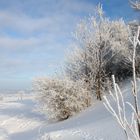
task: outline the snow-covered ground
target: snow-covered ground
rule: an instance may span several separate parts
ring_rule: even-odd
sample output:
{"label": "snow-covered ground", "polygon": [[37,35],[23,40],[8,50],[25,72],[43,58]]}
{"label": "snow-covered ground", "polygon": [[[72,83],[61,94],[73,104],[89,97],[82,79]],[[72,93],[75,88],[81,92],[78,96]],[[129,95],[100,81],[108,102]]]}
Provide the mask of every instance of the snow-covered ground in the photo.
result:
{"label": "snow-covered ground", "polygon": [[[0,103],[0,140],[126,140],[125,135],[121,128],[110,114],[105,108],[102,102],[97,102],[95,107],[95,105],[94,105],[76,116],[65,121],[51,124],[47,123],[47,121],[45,117],[39,113],[36,109],[36,103],[33,95],[29,94],[23,96],[23,100],[19,99],[18,95],[4,96],[4,98]],[[123,89],[126,96],[127,98],[127,93],[131,92],[130,88],[131,86],[130,85]],[[128,110],[128,115],[130,114]]]}
{"label": "snow-covered ground", "polygon": [[10,96],[8,95],[3,96],[3,101],[0,101],[0,140],[37,140],[39,135],[39,132],[40,128],[45,121],[44,117],[35,110],[36,106],[35,102],[34,101],[34,97],[31,95],[24,95],[22,101],[19,96],[20,95],[14,94]]}

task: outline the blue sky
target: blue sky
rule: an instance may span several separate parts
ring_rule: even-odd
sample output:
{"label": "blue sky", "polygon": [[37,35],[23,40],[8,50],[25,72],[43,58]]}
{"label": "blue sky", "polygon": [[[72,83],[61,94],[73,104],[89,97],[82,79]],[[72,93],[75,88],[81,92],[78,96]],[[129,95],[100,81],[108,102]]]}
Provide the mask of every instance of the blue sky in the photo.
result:
{"label": "blue sky", "polygon": [[73,41],[72,36],[72,32],[74,32],[77,23],[82,19],[94,13],[94,9],[97,4],[101,2],[105,11],[105,14],[111,18],[111,19],[115,19],[123,17],[126,21],[134,19],[139,15],[136,13],[129,7],[128,0],[0,0],[0,90],[4,90],[23,89],[31,87],[31,82],[34,77],[45,76],[49,76],[53,75],[58,71],[60,71],[64,61],[65,53],[70,46],[71,46]]}

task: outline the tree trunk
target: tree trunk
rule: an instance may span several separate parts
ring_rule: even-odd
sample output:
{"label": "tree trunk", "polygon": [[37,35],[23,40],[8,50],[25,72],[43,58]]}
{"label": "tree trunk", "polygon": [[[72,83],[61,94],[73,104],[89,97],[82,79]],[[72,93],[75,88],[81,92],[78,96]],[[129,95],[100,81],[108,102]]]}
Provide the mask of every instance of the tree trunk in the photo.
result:
{"label": "tree trunk", "polygon": [[101,95],[101,82],[100,77],[101,79],[100,74],[100,72],[98,72],[97,83],[96,87],[97,85],[96,92],[97,99],[101,101],[102,100]]}
{"label": "tree trunk", "polygon": [[101,101],[102,100],[101,93],[101,70],[102,72],[101,67],[102,62],[101,55],[102,55],[101,52],[101,48],[100,46],[99,52],[98,56],[99,54],[98,58],[99,56],[99,63],[97,77],[97,83],[96,87],[97,85],[96,93],[97,99]]}

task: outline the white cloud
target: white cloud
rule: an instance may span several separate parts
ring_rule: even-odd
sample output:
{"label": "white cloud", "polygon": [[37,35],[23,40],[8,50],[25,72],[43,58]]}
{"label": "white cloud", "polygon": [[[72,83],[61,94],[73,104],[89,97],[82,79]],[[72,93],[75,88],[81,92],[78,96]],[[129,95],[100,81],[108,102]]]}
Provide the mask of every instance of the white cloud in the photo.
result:
{"label": "white cloud", "polygon": [[[75,19],[79,19],[79,15],[82,14],[89,14],[93,12],[94,6],[89,3],[85,1],[73,0],[58,0],[60,1],[50,0],[41,0],[37,2],[30,0],[27,2],[26,0],[23,4],[21,9],[21,6],[22,2],[17,4],[16,5],[16,2],[14,7],[12,10],[9,3],[8,7],[10,7],[5,10],[0,10],[0,29],[6,28],[6,27],[14,29],[20,32],[31,33],[38,31],[53,31],[57,31],[61,29],[61,32],[66,29],[70,28],[71,30],[71,24],[77,21]],[[14,2],[18,1],[14,0],[11,4],[14,5]],[[43,16],[35,16],[33,15],[38,15],[38,14]],[[46,8],[44,5],[42,4],[46,4]],[[16,9],[16,12],[13,10]],[[40,8],[43,7],[42,9]],[[55,36],[55,32],[54,33]]]}
{"label": "white cloud", "polygon": [[5,37],[0,37],[0,48],[5,48],[10,50],[14,49],[12,50],[19,48],[24,48],[22,49],[26,48],[25,49],[29,47],[32,47],[30,48],[41,46],[41,45],[46,43],[46,40],[43,38],[29,37],[31,38],[15,38],[9,37],[3,36]]}
{"label": "white cloud", "polygon": [[94,5],[90,5],[87,1],[81,0],[26,0],[22,1],[16,0],[0,0],[0,31],[1,29],[0,38],[0,77],[4,79],[13,79],[12,82],[16,84],[19,78],[26,78],[28,79],[34,77],[32,76],[37,76],[45,74],[51,74],[60,68],[64,58],[64,53],[68,46],[71,41],[71,32],[73,32],[77,22],[84,16],[90,14],[94,10]]}
{"label": "white cloud", "polygon": [[45,18],[39,18],[35,19],[27,16],[23,14],[19,15],[14,14],[6,11],[0,11],[0,29],[9,28],[9,29],[11,28],[17,31],[21,32],[30,33],[36,31],[43,30],[41,29],[46,28],[48,23],[47,24],[47,19]]}

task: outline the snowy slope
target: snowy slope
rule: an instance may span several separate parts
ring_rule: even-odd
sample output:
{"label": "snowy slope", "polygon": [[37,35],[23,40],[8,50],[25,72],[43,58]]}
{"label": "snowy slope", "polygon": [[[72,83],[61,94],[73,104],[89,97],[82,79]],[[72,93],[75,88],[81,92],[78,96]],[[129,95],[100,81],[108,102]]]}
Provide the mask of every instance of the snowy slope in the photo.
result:
{"label": "snowy slope", "polygon": [[[76,116],[65,121],[57,123],[49,124],[43,115],[41,115],[38,111],[34,110],[36,109],[36,103],[33,96],[31,95],[24,95],[23,100],[19,100],[17,96],[12,97],[14,96],[5,97],[4,101],[0,101],[0,140],[124,140],[126,139],[124,133],[120,127],[115,120],[105,108],[102,102],[98,102],[94,105]],[[130,99],[131,96],[129,95],[131,90],[131,86],[130,84],[126,86],[123,86],[123,91],[127,99]],[[129,108],[128,111],[128,116],[129,116],[131,112]]]}
{"label": "snowy slope", "polygon": [[46,129],[45,127],[43,131],[49,133],[50,138],[53,140],[95,140],[125,140],[125,136],[121,130],[120,127],[108,112],[107,112],[102,103],[97,103],[99,104],[95,107],[92,107],[82,113],[76,117],[70,119],[60,123],[49,125]]}
{"label": "snowy slope", "polygon": [[[68,120],[54,124],[49,125],[43,129],[42,127],[42,132],[49,134],[46,137],[51,140],[125,140],[126,138],[125,134],[124,133],[116,121],[105,108],[102,102],[97,102],[96,105],[94,105],[81,113],[78,115]],[[124,96],[127,101],[131,101],[131,86],[130,82],[127,81],[121,85],[122,90],[124,94]],[[131,111],[131,110],[128,106],[127,111],[127,115],[129,118]],[[112,101],[112,104],[115,108],[115,105]]]}

